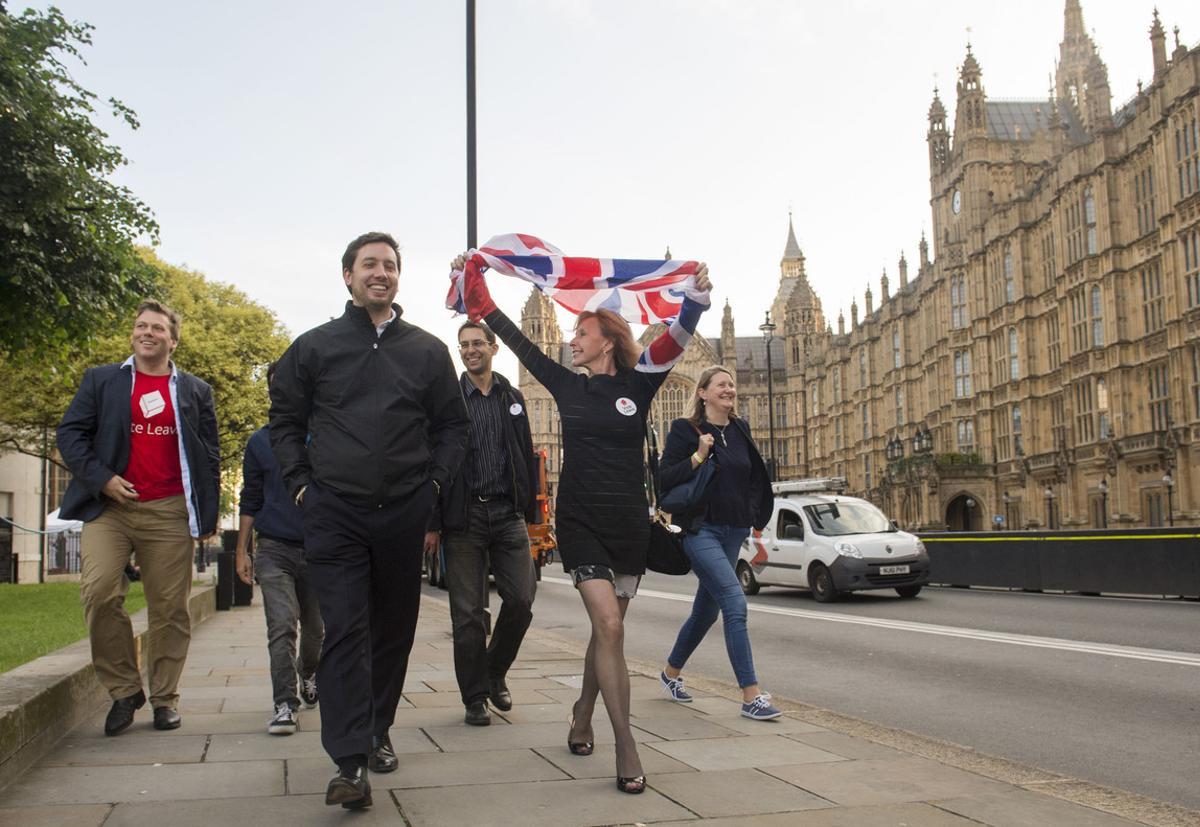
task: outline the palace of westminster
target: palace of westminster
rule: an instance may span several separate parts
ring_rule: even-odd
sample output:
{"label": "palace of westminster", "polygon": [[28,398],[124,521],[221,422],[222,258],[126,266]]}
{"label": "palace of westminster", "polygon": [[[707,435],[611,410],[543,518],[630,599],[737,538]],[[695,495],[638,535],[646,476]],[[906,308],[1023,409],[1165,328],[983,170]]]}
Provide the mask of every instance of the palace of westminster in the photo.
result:
{"label": "palace of westminster", "polygon": [[[737,377],[740,414],[747,418],[778,479],[844,475],[849,493],[871,499],[906,529],[1008,529],[1132,527],[1200,524],[1200,50],[1181,46],[1177,29],[1173,52],[1156,11],[1148,35],[1154,78],[1132,100],[1113,109],[1106,66],[1084,27],[1079,0],[1068,0],[1054,86],[1046,96],[1024,100],[988,100],[981,67],[969,46],[958,77],[952,133],[936,89],[927,117],[933,238],[922,237],[914,275],[901,255],[895,285],[883,274],[877,299],[868,287],[862,312],[852,303],[849,324],[839,315],[835,329],[827,322],[790,222],[776,296],[767,312],[773,331],[738,337],[730,306],[725,306],[719,339],[694,338],[657,398],[650,419],[661,435],[673,418],[688,414],[698,374],[710,364],[725,364]],[[535,447],[546,450],[552,494],[562,462],[556,412],[548,393],[521,368],[519,384],[529,403]],[[570,358],[550,300],[534,290],[521,313],[524,333],[567,365]],[[651,326],[641,337],[647,342],[663,329]]]}

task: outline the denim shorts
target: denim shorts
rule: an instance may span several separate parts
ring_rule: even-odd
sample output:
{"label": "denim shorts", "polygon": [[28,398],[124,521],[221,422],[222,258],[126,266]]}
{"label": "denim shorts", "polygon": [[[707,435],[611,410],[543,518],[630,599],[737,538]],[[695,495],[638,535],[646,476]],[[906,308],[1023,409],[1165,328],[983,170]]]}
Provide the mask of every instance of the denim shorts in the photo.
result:
{"label": "denim shorts", "polygon": [[635,598],[640,583],[641,575],[615,573],[607,566],[599,564],[588,564],[576,567],[572,572],[572,578],[576,589],[584,581],[599,579],[603,579],[613,584],[617,598]]}

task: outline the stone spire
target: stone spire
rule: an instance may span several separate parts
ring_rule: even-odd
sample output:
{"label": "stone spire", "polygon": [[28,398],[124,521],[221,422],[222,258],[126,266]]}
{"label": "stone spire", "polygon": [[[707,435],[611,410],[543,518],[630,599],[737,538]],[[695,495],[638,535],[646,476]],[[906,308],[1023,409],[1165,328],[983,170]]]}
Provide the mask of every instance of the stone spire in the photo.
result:
{"label": "stone spire", "polygon": [[856,329],[859,325],[858,308],[856,299],[852,299],[851,310],[851,330]]}
{"label": "stone spire", "polygon": [[[907,285],[908,279],[907,269],[908,265],[904,254],[902,250],[898,264],[898,268],[900,284],[900,290],[903,290]],[[924,238],[922,235],[922,244],[924,244]]]}
{"label": "stone spire", "polygon": [[881,306],[889,300],[889,281],[886,272],[886,268],[884,268],[881,277]]}
{"label": "stone spire", "polygon": [[784,252],[781,262],[781,278],[797,278],[806,279],[805,264],[805,257],[797,241],[794,229],[791,211],[789,211],[788,234]]}
{"label": "stone spire", "polygon": [[968,42],[967,53],[960,71],[960,76],[957,85],[957,104],[954,134],[956,145],[961,139],[970,135],[985,135],[987,130],[986,97],[981,81],[982,72]]}
{"label": "stone spire", "polygon": [[928,243],[926,239],[924,231],[922,231],[921,238],[919,244],[919,270],[924,268],[930,264],[929,255],[928,256],[929,250]]}
{"label": "stone spire", "polygon": [[[536,288],[531,288],[531,292],[522,310],[521,317],[521,329],[527,338],[553,359],[558,360],[563,340],[562,332],[559,326],[553,300]],[[519,369],[519,384],[523,385],[528,381],[533,381],[522,364]]]}
{"label": "stone spire", "polygon": [[1178,64],[1185,58],[1188,52],[1188,48],[1181,42],[1180,33],[1180,27],[1176,24],[1173,28],[1175,47],[1172,53],[1171,58],[1172,62]]}
{"label": "stone spire", "polygon": [[1154,80],[1158,80],[1167,68],[1166,43],[1165,31],[1160,20],[1158,9],[1154,8],[1152,25],[1149,32],[1152,49],[1154,76]]}
{"label": "stone spire", "polygon": [[664,260],[671,260],[672,256],[671,251],[669,245],[668,245],[665,252],[664,256]]}
{"label": "stone spire", "polygon": [[840,309],[839,311],[838,318],[838,336],[845,335],[845,321],[843,313]]}
{"label": "stone spire", "polygon": [[866,286],[865,297],[865,316],[868,318],[873,314],[873,297],[869,281]]}
{"label": "stone spire", "polygon": [[929,127],[927,133],[930,167],[931,171],[936,172],[944,168],[948,162],[950,151],[949,135],[946,129],[946,110],[938,94],[938,90],[935,85],[933,99],[928,114]]}
{"label": "stone spire", "polygon": [[1066,0],[1064,15],[1064,31],[1055,78],[1057,97],[1074,108],[1088,132],[1106,126],[1105,118],[1111,119],[1111,98],[1106,67],[1100,59],[1094,42],[1085,30],[1082,11],[1079,0]]}
{"label": "stone spire", "polygon": [[720,352],[722,363],[727,369],[736,370],[736,342],[733,313],[730,304],[727,298],[723,311],[721,327]]}

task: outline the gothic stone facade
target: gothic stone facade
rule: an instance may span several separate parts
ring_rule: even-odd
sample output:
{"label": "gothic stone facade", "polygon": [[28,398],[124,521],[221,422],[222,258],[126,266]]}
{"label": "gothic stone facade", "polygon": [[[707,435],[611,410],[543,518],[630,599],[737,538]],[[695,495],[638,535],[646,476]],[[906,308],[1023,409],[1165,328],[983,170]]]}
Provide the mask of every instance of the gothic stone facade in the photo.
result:
{"label": "gothic stone facade", "polygon": [[[1031,100],[987,100],[979,62],[969,48],[959,74],[953,133],[937,92],[927,116],[934,253],[922,237],[914,279],[902,254],[894,294],[884,273],[877,308],[868,286],[862,319],[854,302],[848,329],[839,313],[836,332],[827,324],[790,225],[770,320],[775,323],[770,353],[777,478],[846,475],[852,492],[873,499],[904,527],[960,529],[1182,525],[1200,523],[1200,51],[1178,43],[1168,57],[1164,30],[1155,13],[1149,35],[1153,80],[1123,106],[1112,107],[1106,68],[1085,29],[1079,0],[1068,0],[1054,90]],[[686,411],[698,373],[709,364],[722,363],[736,372],[742,411],[768,455],[767,343],[762,336],[738,337],[727,304],[718,340],[696,337],[657,400],[651,417],[660,429]],[[557,418],[547,394],[522,371],[521,384],[534,411],[535,443],[550,449],[552,477],[559,472]],[[526,305],[522,326],[546,351],[566,356],[550,301],[535,293]]]}

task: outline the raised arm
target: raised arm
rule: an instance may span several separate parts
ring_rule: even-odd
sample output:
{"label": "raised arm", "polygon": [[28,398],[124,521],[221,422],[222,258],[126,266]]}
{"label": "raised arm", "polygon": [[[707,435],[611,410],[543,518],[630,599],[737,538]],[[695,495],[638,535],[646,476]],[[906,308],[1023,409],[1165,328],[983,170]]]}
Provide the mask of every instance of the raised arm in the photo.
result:
{"label": "raised arm", "polygon": [[525,368],[544,386],[553,394],[556,388],[577,375],[545,354],[521,332],[520,328],[499,309],[495,309],[484,318],[487,324],[514,353]]}
{"label": "raised arm", "polygon": [[520,330],[496,305],[491,296],[480,267],[463,253],[452,262],[451,270],[463,273],[462,288],[462,301],[469,319],[475,321],[481,319],[513,350],[519,360],[534,377],[553,394],[560,383],[570,380],[575,374],[544,353],[524,336]]}
{"label": "raised arm", "polygon": [[710,306],[687,296],[684,300],[679,314],[662,334],[655,338],[643,351],[635,369],[649,387],[649,393],[652,397],[665,380],[674,366],[681,358],[696,329],[700,316]]}

